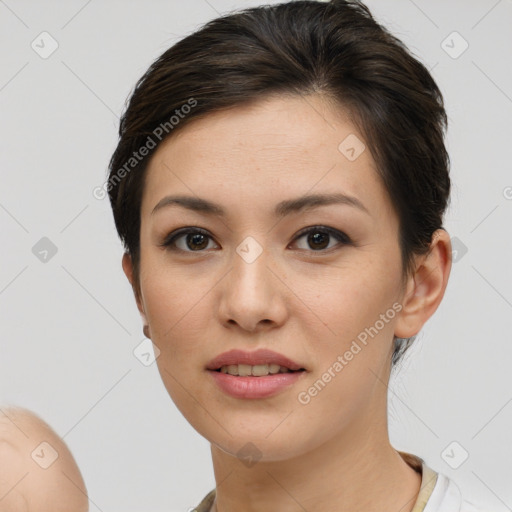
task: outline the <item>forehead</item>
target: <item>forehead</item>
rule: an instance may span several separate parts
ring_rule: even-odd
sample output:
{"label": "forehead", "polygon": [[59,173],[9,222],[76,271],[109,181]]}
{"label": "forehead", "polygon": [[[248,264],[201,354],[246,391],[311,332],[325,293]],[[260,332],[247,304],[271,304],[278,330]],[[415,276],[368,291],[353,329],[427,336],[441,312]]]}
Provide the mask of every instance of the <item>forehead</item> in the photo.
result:
{"label": "forehead", "polygon": [[161,153],[167,150],[194,152],[189,156],[216,157],[225,155],[229,158],[235,157],[237,151],[256,159],[259,153],[265,159],[265,152],[277,154],[288,152],[298,158],[304,156],[318,157],[317,150],[321,148],[326,149],[337,150],[337,141],[341,142],[345,136],[351,133],[356,134],[357,130],[349,120],[348,111],[339,106],[334,110],[333,103],[318,95],[300,96],[285,96],[273,95],[263,99],[221,111],[208,114],[202,118],[194,120],[185,128],[163,142],[155,153]]}
{"label": "forehead", "polygon": [[229,203],[242,198],[247,207],[254,202],[277,202],[285,197],[302,195],[308,192],[340,192],[360,197],[377,205],[387,199],[374,162],[361,134],[350,120],[346,110],[341,107],[335,108],[332,103],[317,95],[301,97],[274,96],[251,104],[213,113],[192,122],[160,145],[148,164],[142,208],[147,213],[164,194],[186,193],[203,197],[215,196],[218,201]]}

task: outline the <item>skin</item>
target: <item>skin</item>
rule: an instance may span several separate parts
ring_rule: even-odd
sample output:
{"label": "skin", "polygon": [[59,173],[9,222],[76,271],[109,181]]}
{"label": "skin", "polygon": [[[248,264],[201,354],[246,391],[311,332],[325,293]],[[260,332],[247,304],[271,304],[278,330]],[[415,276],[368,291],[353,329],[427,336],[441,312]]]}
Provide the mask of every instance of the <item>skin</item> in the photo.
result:
{"label": "skin", "polygon": [[31,411],[16,407],[1,407],[0,412],[0,512],[85,512],[89,511],[87,492],[81,473],[68,447],[49,425]]}
{"label": "skin", "polygon": [[[141,208],[141,250],[139,275],[134,275],[131,257],[125,253],[122,264],[149,335],[160,352],[157,362],[165,387],[182,414],[199,433],[210,441],[218,494],[212,510],[340,512],[377,510],[411,512],[422,480],[389,443],[387,423],[387,394],[393,338],[416,335],[438,306],[444,294],[451,266],[450,236],[443,230],[435,232],[429,254],[415,258],[415,271],[403,281],[398,219],[368,149],[351,162],[337,148],[350,133],[364,140],[342,108],[335,108],[318,94],[307,97],[275,96],[192,122],[160,145],[149,163]],[[307,370],[295,385],[270,398],[242,400],[228,396],[217,387],[205,366],[214,356],[234,348],[250,351],[268,347],[298,362]],[[354,358],[306,405],[298,403],[298,393],[308,389],[349,347],[358,334],[374,324],[396,302],[402,308]],[[272,214],[276,203],[311,193],[343,192],[359,199],[369,212],[344,204],[317,207],[278,218]],[[207,199],[220,205],[228,212],[224,219],[172,205],[151,212],[164,197],[174,193]],[[330,227],[348,235],[352,242],[344,245],[331,236],[320,251],[306,236],[296,239],[301,229],[317,225]],[[201,227],[212,237],[187,244],[186,235],[176,241],[176,251],[160,246],[169,234],[182,227]],[[235,250],[250,235],[262,247],[262,254],[249,265]],[[237,453],[250,442],[258,448],[257,463],[248,466]]]}

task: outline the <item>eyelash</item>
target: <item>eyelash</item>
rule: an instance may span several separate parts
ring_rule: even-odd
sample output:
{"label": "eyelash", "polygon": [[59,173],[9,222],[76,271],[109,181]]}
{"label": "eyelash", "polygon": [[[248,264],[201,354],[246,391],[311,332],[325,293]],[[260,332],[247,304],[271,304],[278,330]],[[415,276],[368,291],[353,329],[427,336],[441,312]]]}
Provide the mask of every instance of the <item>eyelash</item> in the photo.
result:
{"label": "eyelash", "polygon": [[[196,251],[179,249],[175,245],[176,240],[185,235],[192,234],[201,234],[207,237],[212,238],[210,234],[204,229],[196,227],[189,227],[180,229],[168,235],[160,246],[165,248],[170,251],[179,251],[187,253],[196,253],[205,252],[205,249]],[[352,245],[352,240],[345,233],[325,226],[313,226],[301,230],[294,239],[293,242],[295,242],[306,235],[317,232],[327,234],[337,240],[341,246],[346,245]],[[336,246],[328,249],[312,250],[308,252],[317,253],[331,252]]]}

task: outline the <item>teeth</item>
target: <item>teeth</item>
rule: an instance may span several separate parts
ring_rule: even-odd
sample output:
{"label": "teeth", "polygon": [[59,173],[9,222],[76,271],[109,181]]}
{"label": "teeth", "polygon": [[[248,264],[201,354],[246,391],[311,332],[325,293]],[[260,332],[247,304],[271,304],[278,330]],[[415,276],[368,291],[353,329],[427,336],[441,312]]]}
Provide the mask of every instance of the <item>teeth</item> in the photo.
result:
{"label": "teeth", "polygon": [[238,365],[238,375],[243,376],[250,376],[251,374],[251,366],[249,365],[242,364]]}
{"label": "teeth", "polygon": [[273,374],[278,373],[281,367],[279,365],[275,364],[270,364],[269,366],[269,370],[271,374]]}
{"label": "teeth", "polygon": [[269,366],[268,364],[265,364],[261,365],[256,365],[252,367],[249,366],[249,372],[254,376],[265,376],[269,374]]}
{"label": "teeth", "polygon": [[221,373],[229,374],[236,376],[266,376],[270,374],[285,373],[290,372],[290,370],[277,364],[272,364],[254,365],[254,366],[243,364],[238,365],[225,365],[220,368]]}

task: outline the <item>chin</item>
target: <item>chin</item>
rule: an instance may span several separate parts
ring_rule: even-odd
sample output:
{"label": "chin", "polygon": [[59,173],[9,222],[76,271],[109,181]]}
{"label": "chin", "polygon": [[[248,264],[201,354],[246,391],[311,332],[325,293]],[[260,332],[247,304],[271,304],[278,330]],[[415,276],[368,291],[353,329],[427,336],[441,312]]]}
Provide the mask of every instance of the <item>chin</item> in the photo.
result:
{"label": "chin", "polygon": [[[210,428],[208,433],[198,432],[205,437],[214,446],[220,450],[247,463],[248,466],[255,461],[264,462],[271,462],[288,460],[301,455],[313,449],[311,436],[307,436],[304,430],[293,432],[281,425],[277,429],[267,428],[263,431],[257,427],[246,425],[236,422],[237,430],[229,425],[223,424],[228,432],[233,433],[232,437],[222,429],[216,429],[213,433]],[[280,424],[276,421],[275,425]]]}
{"label": "chin", "polygon": [[[290,445],[285,445],[281,442],[277,443],[271,443],[267,440],[250,439],[249,437],[244,437],[235,439],[225,440],[221,442],[211,442],[215,447],[227,454],[238,459],[248,467],[250,467],[258,462],[274,462],[288,460],[294,457],[297,453],[292,453]],[[295,445],[294,449],[298,448]]]}

